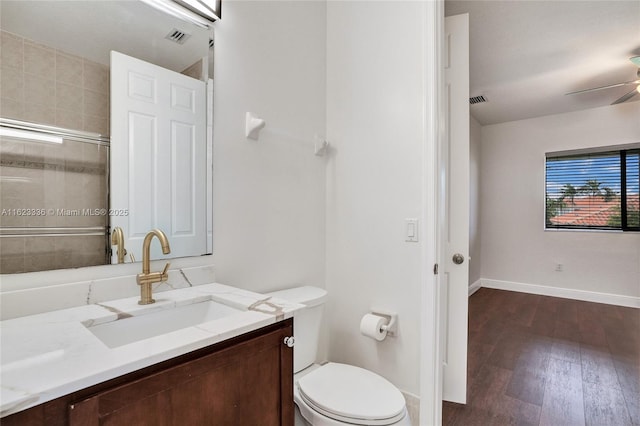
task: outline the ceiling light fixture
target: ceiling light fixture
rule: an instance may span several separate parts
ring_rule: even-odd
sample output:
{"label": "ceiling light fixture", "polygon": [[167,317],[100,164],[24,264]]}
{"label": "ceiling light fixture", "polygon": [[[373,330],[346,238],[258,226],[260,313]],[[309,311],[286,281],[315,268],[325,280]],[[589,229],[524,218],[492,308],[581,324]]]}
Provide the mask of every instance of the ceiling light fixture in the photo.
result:
{"label": "ceiling light fixture", "polygon": [[28,140],[29,141],[52,143],[63,144],[63,138],[62,136],[43,133],[20,129],[14,128],[4,127],[0,127],[0,136],[10,137]]}
{"label": "ceiling light fixture", "polygon": [[202,28],[208,29],[211,24],[211,20],[207,19],[177,3],[171,0],[141,0],[145,3],[161,11]]}
{"label": "ceiling light fixture", "polygon": [[212,21],[218,20],[220,17],[220,8],[221,4],[220,0],[176,0],[177,3],[181,3],[187,7],[192,9],[192,11]]}

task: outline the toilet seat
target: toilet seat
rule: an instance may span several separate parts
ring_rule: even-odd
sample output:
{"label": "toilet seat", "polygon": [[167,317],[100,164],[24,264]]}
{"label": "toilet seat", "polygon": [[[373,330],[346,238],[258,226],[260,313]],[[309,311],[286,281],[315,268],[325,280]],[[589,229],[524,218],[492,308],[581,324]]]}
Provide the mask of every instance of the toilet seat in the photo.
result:
{"label": "toilet seat", "polygon": [[401,420],[406,416],[405,401],[400,391],[392,384],[382,377],[370,371],[350,365],[335,363],[329,363],[316,369],[298,380],[296,386],[302,400],[313,410],[331,419],[349,424],[373,426],[391,425]]}

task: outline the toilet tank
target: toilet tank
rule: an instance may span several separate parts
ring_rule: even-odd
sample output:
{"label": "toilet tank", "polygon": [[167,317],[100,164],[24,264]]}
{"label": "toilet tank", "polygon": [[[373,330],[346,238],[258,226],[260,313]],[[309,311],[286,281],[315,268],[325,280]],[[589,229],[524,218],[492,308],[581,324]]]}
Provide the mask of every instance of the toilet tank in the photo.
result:
{"label": "toilet tank", "polygon": [[305,308],[295,313],[294,318],[294,335],[295,339],[294,354],[294,373],[300,371],[314,363],[316,359],[324,304],[327,298],[327,291],[318,287],[308,286],[300,286],[269,293],[265,295],[305,305]]}

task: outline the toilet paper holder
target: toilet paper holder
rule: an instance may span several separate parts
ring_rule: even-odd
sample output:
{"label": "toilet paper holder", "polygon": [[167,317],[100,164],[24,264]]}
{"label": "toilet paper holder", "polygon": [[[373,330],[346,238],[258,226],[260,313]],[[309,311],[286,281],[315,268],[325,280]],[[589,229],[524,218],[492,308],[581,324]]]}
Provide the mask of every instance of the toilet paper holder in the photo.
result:
{"label": "toilet paper holder", "polygon": [[397,313],[381,309],[371,309],[372,314],[386,318],[388,322],[386,325],[382,325],[382,330],[386,331],[388,336],[395,336],[397,329]]}

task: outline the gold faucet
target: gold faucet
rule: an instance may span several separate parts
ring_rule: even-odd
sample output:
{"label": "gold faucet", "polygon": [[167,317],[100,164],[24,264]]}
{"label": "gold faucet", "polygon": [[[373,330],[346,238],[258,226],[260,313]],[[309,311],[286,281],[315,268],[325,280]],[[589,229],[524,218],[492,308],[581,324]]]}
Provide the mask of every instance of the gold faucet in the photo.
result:
{"label": "gold faucet", "polygon": [[127,253],[125,246],[124,233],[121,227],[115,227],[112,234],[111,239],[112,245],[117,245],[117,263],[119,264],[124,263],[124,259]]}
{"label": "gold faucet", "polygon": [[170,247],[169,242],[164,232],[158,229],[154,229],[145,236],[143,243],[143,258],[142,273],[137,275],[137,282],[141,287],[141,298],[138,303],[142,305],[154,303],[155,301],[152,297],[152,284],[155,283],[165,281],[169,278],[167,273],[170,263],[167,263],[163,271],[161,272],[150,272],[150,248],[151,242],[154,236],[158,238],[161,244],[162,250],[164,254],[170,253]]}

